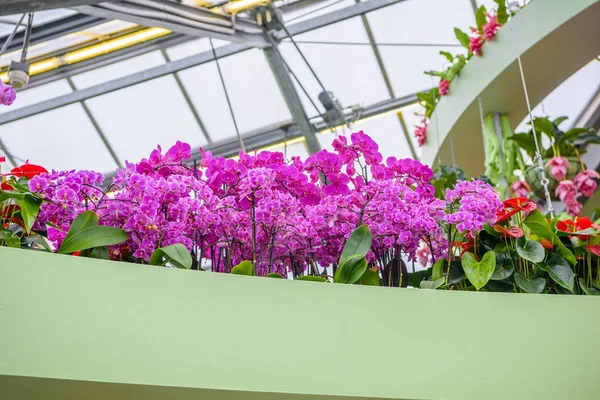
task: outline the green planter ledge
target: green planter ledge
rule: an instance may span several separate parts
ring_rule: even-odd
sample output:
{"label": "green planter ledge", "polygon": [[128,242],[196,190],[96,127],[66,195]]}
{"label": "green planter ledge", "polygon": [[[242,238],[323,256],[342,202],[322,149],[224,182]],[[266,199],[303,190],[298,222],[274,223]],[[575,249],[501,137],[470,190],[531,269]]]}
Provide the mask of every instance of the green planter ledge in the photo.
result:
{"label": "green planter ledge", "polygon": [[598,398],[600,391],[598,368],[600,361],[600,297],[509,294],[436,291],[353,286],[292,281],[198,272],[79,258],[0,247],[0,399],[88,400],[225,399],[442,399],[446,400],[519,399],[589,400]]}
{"label": "green planter ledge", "polygon": [[452,82],[450,94],[442,99],[436,108],[428,128],[428,143],[423,149],[421,160],[430,165],[437,164],[438,152],[441,146],[442,163],[449,164],[451,159],[450,135],[453,139],[457,163],[470,176],[477,176],[484,172],[484,156],[478,98],[481,94],[484,115],[493,111],[507,114],[514,128],[527,116],[527,109],[516,55],[521,55],[530,100],[533,108],[567,78],[600,54],[600,2],[596,0],[535,0],[522,10],[507,24],[501,28],[495,40],[484,45],[482,58],[475,57],[462,71],[459,77]]}

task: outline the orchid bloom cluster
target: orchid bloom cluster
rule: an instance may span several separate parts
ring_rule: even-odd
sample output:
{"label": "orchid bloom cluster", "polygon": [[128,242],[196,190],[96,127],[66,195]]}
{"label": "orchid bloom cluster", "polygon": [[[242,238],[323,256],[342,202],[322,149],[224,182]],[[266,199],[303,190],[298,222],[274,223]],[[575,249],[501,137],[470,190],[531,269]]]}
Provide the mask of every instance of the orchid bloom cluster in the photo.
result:
{"label": "orchid bloom cluster", "polygon": [[0,105],[10,106],[15,100],[16,98],[16,93],[13,87],[4,83],[0,80]]}
{"label": "orchid bloom cluster", "polygon": [[[126,168],[119,170],[108,190],[102,190],[103,175],[89,171],[77,171],[41,173],[29,180],[29,189],[44,198],[34,229],[46,232],[54,246],[59,246],[75,217],[86,209],[98,213],[100,224],[123,228],[130,238],[124,243],[110,248],[111,258],[121,260],[148,260],[157,248],[177,243],[185,245],[198,261],[218,272],[230,272],[233,265],[251,259],[258,275],[320,273],[323,268],[336,263],[347,239],[358,225],[367,225],[373,234],[373,244],[367,258],[371,265],[382,268],[394,258],[405,257],[415,259],[423,242],[434,259],[447,255],[448,244],[444,237],[444,223],[455,224],[460,232],[474,232],[492,219],[501,204],[491,188],[481,182],[459,182],[454,190],[447,193],[447,202],[436,198],[430,181],[434,173],[429,167],[411,159],[382,158],[376,143],[361,131],[334,139],[333,151],[323,150],[302,161],[298,156],[286,162],[282,153],[265,151],[249,154],[241,153],[237,159],[214,158],[210,151],[201,150],[202,160],[194,168],[183,162],[191,157],[191,145],[179,142],[164,153],[160,147],[138,163],[126,163]],[[446,216],[449,203],[452,213]]]}

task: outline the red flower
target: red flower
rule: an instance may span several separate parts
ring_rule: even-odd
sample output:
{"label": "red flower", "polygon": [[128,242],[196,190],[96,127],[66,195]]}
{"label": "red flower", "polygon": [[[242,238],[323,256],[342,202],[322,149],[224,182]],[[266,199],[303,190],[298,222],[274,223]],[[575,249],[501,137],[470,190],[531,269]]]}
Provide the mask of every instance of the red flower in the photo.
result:
{"label": "red flower", "polygon": [[517,180],[511,185],[510,189],[513,194],[517,197],[525,198],[529,197],[529,195],[531,191],[531,189],[528,183],[524,181]]}
{"label": "red flower", "polygon": [[600,257],[600,245],[587,245],[586,247],[591,253],[595,254],[595,255]]}
{"label": "red flower", "polygon": [[17,177],[25,177],[32,180],[33,177],[42,173],[49,173],[44,167],[34,164],[30,164],[26,162],[26,163],[20,166],[11,170],[10,175]]}
{"label": "red flower", "polygon": [[77,251],[73,253],[72,252],[72,256],[80,256],[81,252],[82,251]]}
{"label": "red flower", "polygon": [[449,91],[449,87],[450,83],[447,79],[443,79],[439,84],[439,93],[441,96],[445,96],[447,95]]}
{"label": "red flower", "polygon": [[498,17],[494,15],[494,16],[487,14],[488,20],[488,22],[482,27],[483,29],[484,38],[488,41],[489,41],[493,40],[498,30],[501,26],[498,21]]}
{"label": "red flower", "polygon": [[503,202],[504,206],[503,210],[497,213],[497,218],[496,223],[498,223],[509,219],[515,214],[522,211],[525,212],[529,212],[536,209],[537,205],[533,202],[525,198],[511,198]]}
{"label": "red flower", "polygon": [[427,139],[427,130],[428,124],[427,119],[423,118],[420,125],[415,126],[414,136],[416,137],[419,147],[421,147],[426,143]]}
{"label": "red flower", "polygon": [[13,187],[6,182],[2,182],[0,185],[0,189],[6,191],[12,191],[13,189]]}
{"label": "red flower", "polygon": [[483,41],[482,37],[478,35],[476,35],[469,38],[469,48],[471,52],[472,53],[478,56],[482,56],[482,51]]}
{"label": "red flower", "polygon": [[557,222],[556,227],[557,230],[562,232],[569,233],[573,236],[578,236],[580,239],[585,240],[589,239],[592,235],[589,234],[589,232],[583,233],[581,232],[591,229],[600,230],[600,226],[594,223],[587,217],[583,217],[579,218],[577,217],[573,220],[561,220]]}
{"label": "red flower", "polygon": [[600,174],[594,170],[587,170],[580,173],[574,177],[573,182],[579,191],[586,197],[591,198],[596,190],[598,185],[597,184],[596,179],[600,179]]}
{"label": "red flower", "polygon": [[6,157],[4,156],[0,156],[0,163],[2,163],[6,161]]}
{"label": "red flower", "polygon": [[549,250],[553,250],[554,247],[553,246],[552,242],[551,242],[547,239],[540,238],[539,241],[545,249]]}
{"label": "red flower", "polygon": [[502,238],[508,237],[517,238],[524,236],[523,232],[520,228],[516,226],[512,226],[508,227],[508,229],[501,225],[497,224],[493,226],[494,230],[500,233]]}
{"label": "red flower", "polygon": [[561,181],[565,179],[567,174],[567,171],[570,165],[569,161],[564,157],[554,157],[546,163],[546,167],[550,167],[551,169],[550,173],[556,180]]}

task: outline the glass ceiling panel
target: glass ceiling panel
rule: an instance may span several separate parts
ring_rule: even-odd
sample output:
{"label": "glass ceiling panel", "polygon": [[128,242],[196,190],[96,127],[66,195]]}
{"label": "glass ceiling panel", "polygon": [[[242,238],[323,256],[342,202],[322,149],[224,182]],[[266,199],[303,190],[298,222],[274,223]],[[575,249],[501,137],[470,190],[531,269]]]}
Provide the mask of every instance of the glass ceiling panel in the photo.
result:
{"label": "glass ceiling panel", "polygon": [[355,0],[321,0],[293,10],[289,10],[283,14],[284,23],[296,23],[338,10],[355,4]]}
{"label": "glass ceiling panel", "polygon": [[178,140],[190,143],[194,148],[206,143],[205,139],[172,75],[163,77],[90,99],[86,102],[108,140],[111,144],[120,160],[136,161],[148,156],[158,143],[164,148],[168,148]]}
{"label": "glass ceiling panel", "polygon": [[[219,60],[240,132],[245,133],[272,124],[289,120],[291,116],[275,80],[264,56],[260,50],[253,49]],[[180,72],[179,76],[213,141],[218,141],[236,136],[235,128],[231,117],[216,65],[213,61]]]}
{"label": "glass ceiling panel", "polygon": [[155,67],[165,63],[165,59],[159,51],[149,53],[125,60],[73,76],[72,79],[75,85],[78,89],[82,89],[126,76]]}
{"label": "glass ceiling panel", "polygon": [[[39,11],[34,13],[34,21],[33,25],[37,26],[76,14],[75,11],[64,9],[55,9],[51,10]],[[0,36],[9,35],[13,30],[15,24],[19,22],[21,14],[16,15],[0,16]],[[17,31],[22,31],[25,26],[20,26]],[[22,23],[23,24],[27,24],[27,15]]]}
{"label": "glass ceiling panel", "polygon": [[[460,27],[465,30],[474,23],[474,16],[470,0],[421,0],[417,1],[407,1],[367,14],[377,43],[388,43],[407,44],[407,46],[379,46],[382,57],[397,97],[410,94],[430,88],[433,83],[431,77],[424,75],[423,70],[440,70],[445,67],[444,58],[438,54],[441,49],[457,54],[465,50],[459,46],[454,34],[454,27]],[[445,44],[455,45],[457,47],[444,47]],[[416,44],[423,44],[426,46],[413,46]]]}
{"label": "glass ceiling panel", "polygon": [[[307,41],[350,42],[369,43],[368,37],[361,19],[357,17],[293,37],[300,42],[299,46],[327,90],[332,91],[344,107],[352,105],[368,105],[390,98],[371,46],[363,45],[315,44],[301,43]],[[317,97],[322,91],[316,80],[291,43],[285,40],[280,46],[281,53],[321,111],[324,111]],[[304,94],[300,87],[296,85],[297,90],[300,95],[308,115],[315,116],[316,111]]]}
{"label": "glass ceiling panel", "polygon": [[[167,54],[172,61],[177,60],[191,56],[200,53],[207,51],[211,51],[211,47],[210,42],[208,38],[200,38],[198,39],[194,39],[175,46],[170,47],[166,49]],[[217,39],[213,39],[213,44],[215,48],[221,47],[229,44],[232,42]]]}
{"label": "glass ceiling panel", "polygon": [[4,106],[0,107],[0,114],[9,112],[44,101],[70,93],[72,91],[66,80],[57,81],[29,89],[18,91],[17,96],[13,104],[8,107]]}
{"label": "glass ceiling panel", "polygon": [[48,169],[70,170],[75,169],[91,169],[104,172],[112,171],[117,167],[84,111],[80,104],[73,104],[64,107],[0,126],[0,137],[11,153],[20,159],[28,159],[32,163],[42,165]]}

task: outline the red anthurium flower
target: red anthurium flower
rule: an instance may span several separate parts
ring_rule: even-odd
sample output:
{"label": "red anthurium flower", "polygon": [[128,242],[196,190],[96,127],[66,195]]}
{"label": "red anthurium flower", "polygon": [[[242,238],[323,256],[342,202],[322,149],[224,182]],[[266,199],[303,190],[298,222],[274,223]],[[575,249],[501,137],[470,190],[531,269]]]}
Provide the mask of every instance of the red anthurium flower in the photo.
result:
{"label": "red anthurium flower", "polygon": [[537,205],[533,202],[526,198],[512,198],[504,201],[504,209],[497,214],[497,218],[496,223],[498,223],[509,219],[515,214],[522,211],[527,212],[537,209]]}
{"label": "red anthurium flower", "polygon": [[600,245],[587,245],[586,247],[588,251],[589,251],[597,256],[599,256],[600,258]]}
{"label": "red anthurium flower", "polygon": [[12,191],[13,189],[13,187],[7,183],[6,182],[2,182],[0,185],[0,189],[6,191]]}
{"label": "red anthurium flower", "polygon": [[11,170],[10,174],[16,177],[25,177],[32,180],[33,177],[42,173],[49,173],[44,167],[38,165],[26,163],[18,167]]}
{"label": "red anthurium flower", "polygon": [[6,157],[4,156],[0,156],[0,163],[2,163],[6,161]]}
{"label": "red anthurium flower", "polygon": [[82,251],[77,251],[72,254],[74,256],[80,256],[81,252]]}
{"label": "red anthurium flower", "polygon": [[493,226],[494,230],[500,233],[502,238],[506,237],[519,238],[523,236],[524,234],[522,230],[519,227],[515,226],[511,226],[507,228],[501,225],[497,224]]}
{"label": "red anthurium flower", "polygon": [[588,233],[590,232],[582,233],[581,232],[591,229],[600,230],[600,226],[594,223],[587,217],[583,217],[579,218],[577,217],[573,220],[562,220],[558,221],[556,225],[556,229],[562,232],[570,233],[574,236],[578,236],[581,240],[586,240],[593,236]]}

